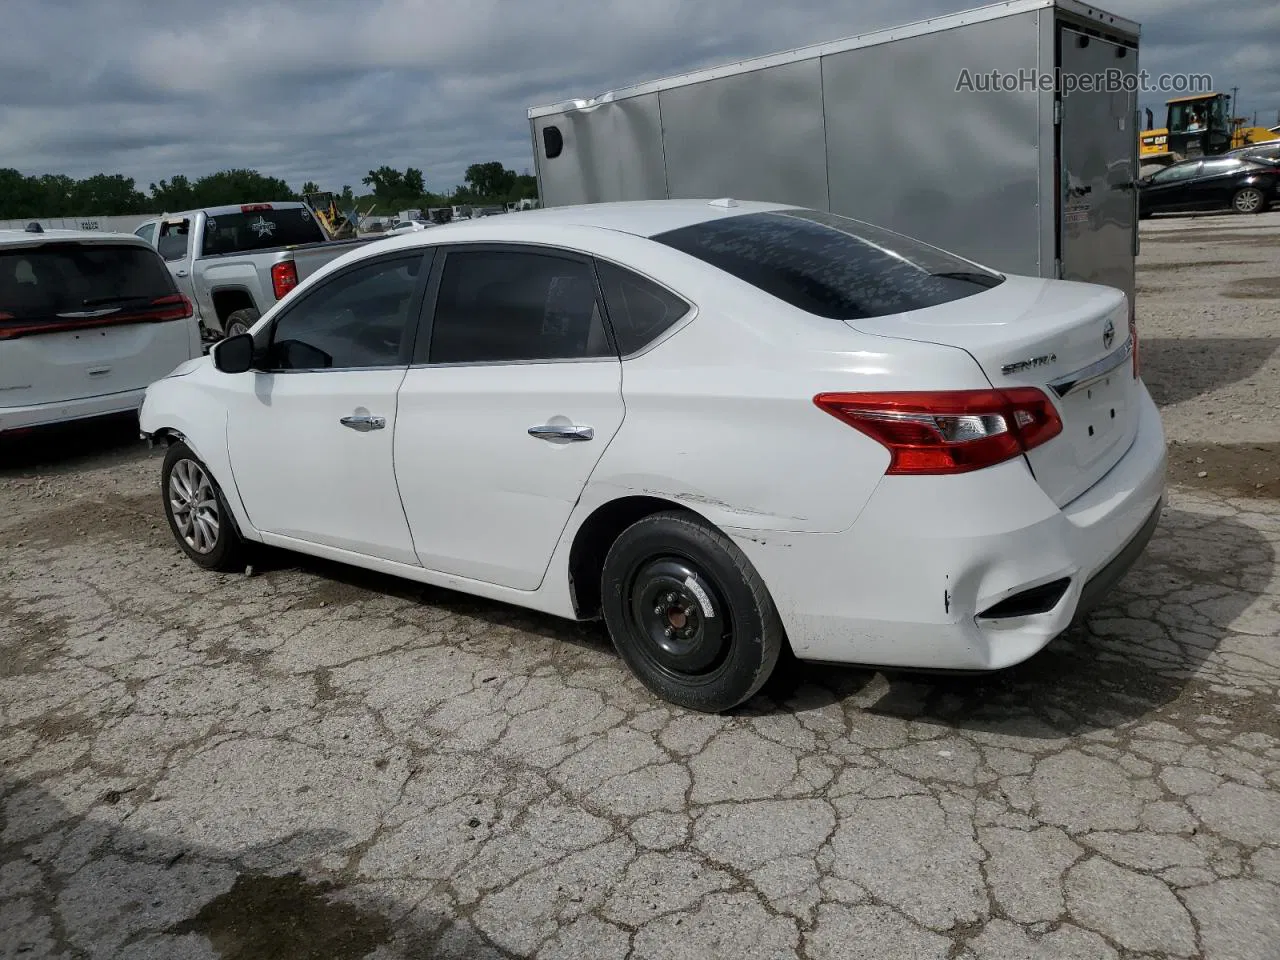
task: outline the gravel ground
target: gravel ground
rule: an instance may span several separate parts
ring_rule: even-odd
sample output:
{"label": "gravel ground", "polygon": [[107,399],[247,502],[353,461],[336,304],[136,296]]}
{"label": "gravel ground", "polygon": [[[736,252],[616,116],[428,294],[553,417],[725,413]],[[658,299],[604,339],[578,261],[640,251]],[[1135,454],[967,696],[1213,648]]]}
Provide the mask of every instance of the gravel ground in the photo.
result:
{"label": "gravel ground", "polygon": [[164,527],[158,499],[158,455],[136,445],[129,425],[77,431],[1,452],[0,484],[0,957],[389,960],[402,957],[929,958],[1084,960],[1190,957],[1272,960],[1280,955],[1280,580],[1275,569],[1280,532],[1280,214],[1149,221],[1144,227],[1139,299],[1144,374],[1163,409],[1174,459],[1169,508],[1147,555],[1088,624],[1021,667],[987,678],[939,678],[791,665],[735,716],[697,716],[660,704],[629,677],[596,625],[574,625],[342,567],[271,554],[251,576],[205,575],[179,555]]}

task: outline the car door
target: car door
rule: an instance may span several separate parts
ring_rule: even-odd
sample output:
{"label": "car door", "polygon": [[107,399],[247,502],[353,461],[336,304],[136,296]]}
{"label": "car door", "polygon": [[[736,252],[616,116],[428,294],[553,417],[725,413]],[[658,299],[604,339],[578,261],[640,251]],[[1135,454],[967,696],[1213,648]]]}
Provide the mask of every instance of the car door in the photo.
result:
{"label": "car door", "polygon": [[191,302],[197,318],[200,319],[200,306],[198,302],[192,274],[194,227],[192,218],[179,217],[159,220],[155,234],[154,244],[163,259],[180,292]]}
{"label": "car door", "polygon": [[622,422],[621,364],[606,325],[594,269],[588,258],[546,247],[468,245],[445,248],[438,253],[417,353],[400,391],[395,446],[396,472],[419,561],[428,569],[524,591],[540,586],[551,556],[587,481]]}
{"label": "car door", "polygon": [[417,561],[392,467],[393,441],[397,428],[397,394],[409,364],[428,270],[421,250],[361,260],[332,275],[285,308],[255,336],[259,368],[243,375],[229,407],[227,436],[234,481],[250,519],[258,530],[304,544],[317,544],[416,566]]}
{"label": "car door", "polygon": [[1202,161],[1197,177],[1187,183],[1187,208],[1197,210],[1219,209],[1228,206],[1243,172],[1244,165],[1240,160],[1233,158],[1215,158]]}
{"label": "car door", "polygon": [[1188,186],[1197,175],[1203,161],[1188,161],[1169,166],[1153,175],[1148,185],[1144,188],[1141,202],[1145,212],[1171,212],[1186,209],[1189,203]]}

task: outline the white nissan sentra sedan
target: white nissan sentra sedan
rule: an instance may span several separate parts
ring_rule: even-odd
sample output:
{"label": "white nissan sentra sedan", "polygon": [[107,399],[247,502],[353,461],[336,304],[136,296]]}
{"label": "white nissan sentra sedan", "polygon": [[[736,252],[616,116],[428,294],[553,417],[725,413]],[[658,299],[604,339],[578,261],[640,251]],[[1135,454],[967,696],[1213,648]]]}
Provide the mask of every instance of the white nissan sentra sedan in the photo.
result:
{"label": "white nissan sentra sedan", "polygon": [[1125,294],[1107,287],[1003,275],[920,242],[828,213],[770,204],[715,200],[602,204],[483,219],[383,240],[336,259],[261,318],[249,334],[230,338],[148,389],[140,417],[145,434],[170,444],[163,465],[163,505],[181,550],[206,569],[237,568],[254,542],[282,547],[571,618],[602,617],[624,662],[657,695],[695,710],[725,711],[759,691],[786,643],[801,660],[915,668],[989,671],[1026,660],[1083,615],[1141,554],[1158,520],[1164,493],[1165,447],[1159,415],[1139,375],[1137,340]]}

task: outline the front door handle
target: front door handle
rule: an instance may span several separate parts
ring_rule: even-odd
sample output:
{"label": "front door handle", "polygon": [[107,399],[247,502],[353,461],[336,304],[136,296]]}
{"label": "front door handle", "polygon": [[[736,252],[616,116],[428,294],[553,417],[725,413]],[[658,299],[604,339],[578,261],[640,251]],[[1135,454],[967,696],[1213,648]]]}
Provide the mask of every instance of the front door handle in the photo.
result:
{"label": "front door handle", "polygon": [[594,429],[589,426],[566,424],[545,424],[528,428],[529,435],[536,438],[556,442],[564,442],[587,441],[594,439]]}
{"label": "front door handle", "polygon": [[175,276],[179,278],[184,278],[188,276],[188,271],[185,269],[180,269],[176,271]]}
{"label": "front door handle", "polygon": [[367,415],[357,415],[353,416],[347,416],[340,419],[342,425],[361,432],[367,432],[385,428],[386,422],[384,417]]}

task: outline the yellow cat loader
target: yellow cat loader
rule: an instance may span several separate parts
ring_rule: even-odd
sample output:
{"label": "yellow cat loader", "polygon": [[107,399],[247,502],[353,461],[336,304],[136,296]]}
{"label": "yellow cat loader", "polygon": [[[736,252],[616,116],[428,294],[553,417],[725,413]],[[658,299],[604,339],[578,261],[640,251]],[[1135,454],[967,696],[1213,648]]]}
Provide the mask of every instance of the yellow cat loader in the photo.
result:
{"label": "yellow cat loader", "polygon": [[1156,129],[1151,109],[1146,109],[1146,128],[1140,134],[1140,163],[1164,165],[1194,157],[1217,155],[1236,148],[1256,143],[1280,140],[1279,136],[1264,128],[1245,125],[1245,118],[1231,118],[1229,107],[1231,97],[1224,93],[1210,92],[1173,98],[1166,102],[1166,124]]}
{"label": "yellow cat loader", "polygon": [[330,192],[304,194],[303,201],[315,216],[328,236],[331,240],[350,239],[357,237],[357,228],[351,217],[340,210],[336,197]]}

